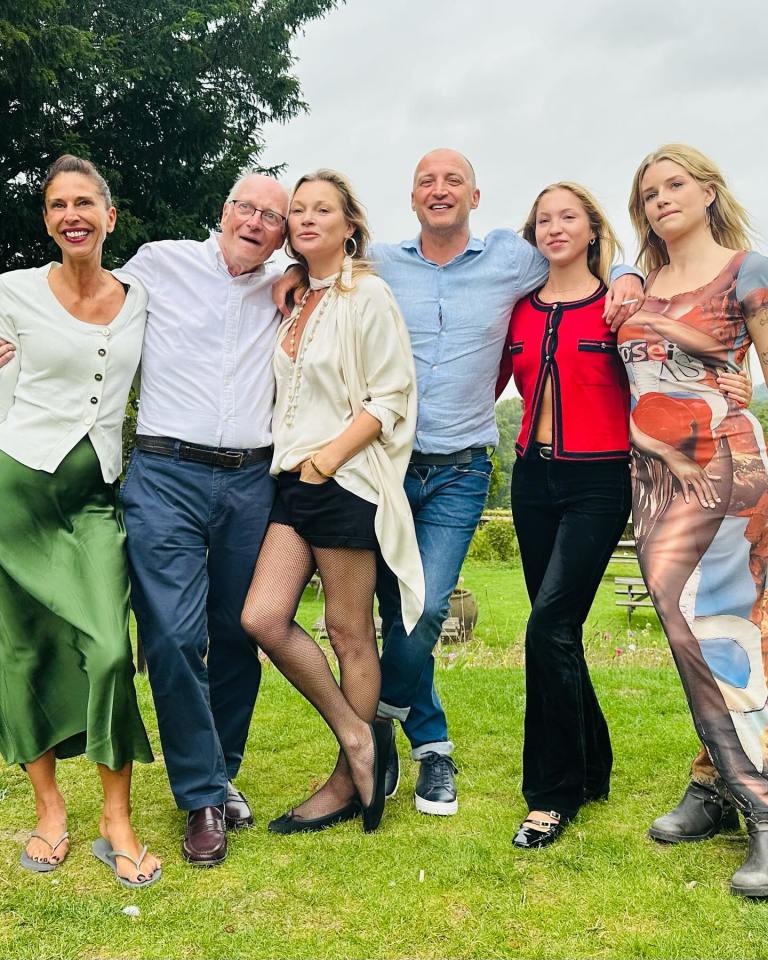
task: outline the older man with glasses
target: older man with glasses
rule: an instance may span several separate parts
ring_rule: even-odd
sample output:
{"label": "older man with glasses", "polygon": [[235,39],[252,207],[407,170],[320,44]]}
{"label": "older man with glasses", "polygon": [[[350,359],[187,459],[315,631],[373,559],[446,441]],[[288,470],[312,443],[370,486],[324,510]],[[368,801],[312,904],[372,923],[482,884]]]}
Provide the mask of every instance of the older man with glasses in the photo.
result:
{"label": "older man with glasses", "polygon": [[[249,805],[232,783],[240,767],[260,680],[260,666],[256,652],[240,625],[240,615],[272,505],[274,484],[269,474],[273,396],[272,347],[277,322],[270,288],[278,272],[264,264],[283,241],[288,198],[284,189],[272,178],[249,174],[236,182],[222,211],[221,230],[202,242],[187,240],[159,241],[143,245],[124,268],[143,282],[150,296],[141,364],[141,392],[136,443],[122,490],[132,587],[132,602],[147,660],[166,767],[176,804],[188,814],[181,854],[193,865],[210,866],[223,862],[227,850],[226,831],[252,824]],[[109,350],[109,330],[105,327],[104,350]]]}

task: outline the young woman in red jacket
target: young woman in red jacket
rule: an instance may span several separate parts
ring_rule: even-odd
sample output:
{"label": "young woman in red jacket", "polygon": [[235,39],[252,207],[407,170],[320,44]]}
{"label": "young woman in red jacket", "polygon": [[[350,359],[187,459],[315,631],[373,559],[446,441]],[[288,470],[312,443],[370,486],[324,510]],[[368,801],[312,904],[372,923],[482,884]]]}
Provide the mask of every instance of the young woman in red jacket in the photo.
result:
{"label": "young woman in red jacket", "polygon": [[[629,387],[614,335],[603,321],[608,275],[619,246],[601,207],[586,189],[568,181],[548,186],[536,199],[522,232],[550,262],[550,273],[543,287],[518,303],[512,314],[497,390],[498,397],[512,374],[525,406],[512,481],[512,509],[532,611],[526,629],[526,700],[523,759],[523,794],[530,810],[512,843],[522,849],[540,848],[554,842],[585,801],[608,797],[612,757],[608,728],[590,679],[582,643],[582,627],[611,555],[627,522],[631,501],[629,461]],[[749,390],[741,377],[732,374],[721,377],[721,388],[743,397]]]}

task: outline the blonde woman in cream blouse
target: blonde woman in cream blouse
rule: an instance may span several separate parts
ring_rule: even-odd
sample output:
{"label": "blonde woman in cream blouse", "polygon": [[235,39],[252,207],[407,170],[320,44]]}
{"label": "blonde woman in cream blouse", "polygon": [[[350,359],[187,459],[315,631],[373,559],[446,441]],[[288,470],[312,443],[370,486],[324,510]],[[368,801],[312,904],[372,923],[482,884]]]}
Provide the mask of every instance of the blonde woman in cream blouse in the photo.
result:
{"label": "blonde woman in cream blouse", "polygon": [[92,163],[66,155],[52,165],[42,189],[46,230],[62,251],[62,263],[0,275],[0,336],[15,346],[15,357],[0,374],[0,685],[0,749],[7,762],[24,765],[34,791],[38,823],[20,858],[24,868],[48,874],[61,865],[69,852],[66,807],[56,779],[56,760],[82,754],[97,764],[104,795],[98,838],[91,848],[126,887],[145,887],[160,878],[160,862],[137,841],[130,822],[131,762],[153,760],[137,705],[128,630],[128,587],[123,528],[116,515],[114,484],[121,470],[121,427],[128,394],[140,357],[147,298],[144,288],[128,274],[112,274],[101,267],[102,246],[116,216],[107,185]]}
{"label": "blonde woman in cream blouse", "polygon": [[[369,269],[364,258],[369,234],[362,208],[343,175],[324,169],[300,179],[293,192],[288,216],[289,250],[308,269],[311,287],[279,330],[275,352],[276,404],[273,421],[274,453],[272,472],[279,482],[276,500],[243,613],[242,624],[286,677],[319,711],[340,744],[339,758],[330,779],[308,799],[268,825],[274,833],[313,832],[361,815],[366,833],[377,828],[384,806],[384,778],[391,726],[373,723],[379,698],[380,673],[373,618],[377,550],[399,581],[406,630],[413,628],[423,608],[424,581],[411,513],[404,493],[403,480],[413,444],[416,410],[415,373],[408,332],[388,286]],[[294,619],[302,591],[316,568],[324,584],[326,630],[339,663],[340,681],[336,681],[323,651]]]}

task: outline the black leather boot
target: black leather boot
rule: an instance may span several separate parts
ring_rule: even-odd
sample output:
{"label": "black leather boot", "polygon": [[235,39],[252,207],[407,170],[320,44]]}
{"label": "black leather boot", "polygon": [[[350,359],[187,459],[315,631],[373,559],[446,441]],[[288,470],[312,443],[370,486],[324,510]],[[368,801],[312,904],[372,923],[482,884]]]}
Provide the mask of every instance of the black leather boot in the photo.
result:
{"label": "black leather boot", "polygon": [[756,898],[768,898],[768,820],[755,820],[747,816],[746,820],[749,842],[749,851],[745,862],[732,877],[731,892],[737,896]]}
{"label": "black leather boot", "polygon": [[670,812],[656,819],[648,830],[649,838],[666,843],[693,842],[711,838],[721,831],[737,829],[739,825],[737,810],[713,789],[694,782],[690,782],[679,804]]}

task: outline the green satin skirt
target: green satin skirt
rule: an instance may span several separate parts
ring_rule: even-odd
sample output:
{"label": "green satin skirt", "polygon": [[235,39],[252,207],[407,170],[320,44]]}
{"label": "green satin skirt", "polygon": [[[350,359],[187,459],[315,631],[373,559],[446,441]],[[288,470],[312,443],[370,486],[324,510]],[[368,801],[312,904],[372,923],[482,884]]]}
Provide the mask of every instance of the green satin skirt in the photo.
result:
{"label": "green satin skirt", "polygon": [[117,771],[129,761],[152,761],[152,753],[137,705],[128,627],[129,597],[124,528],[115,508],[114,490],[103,481],[97,456],[88,438],[81,440],[53,474],[29,468],[0,451],[0,751],[8,763],[27,763],[53,748],[59,759],[82,754]]}

